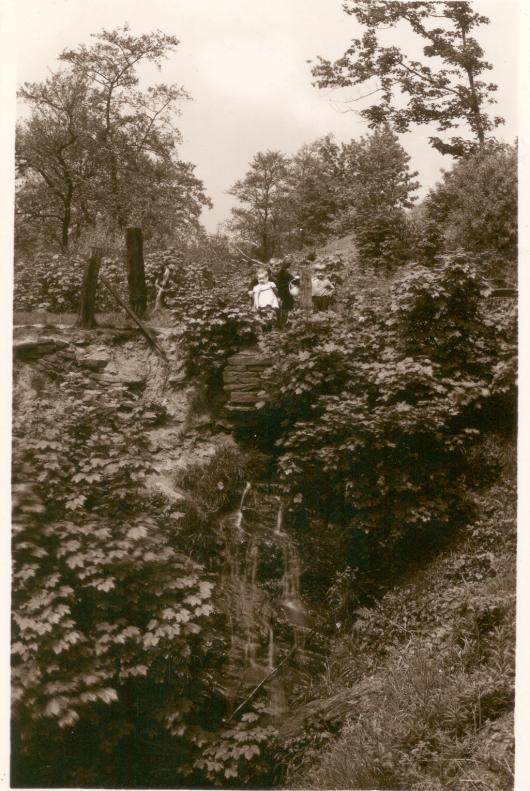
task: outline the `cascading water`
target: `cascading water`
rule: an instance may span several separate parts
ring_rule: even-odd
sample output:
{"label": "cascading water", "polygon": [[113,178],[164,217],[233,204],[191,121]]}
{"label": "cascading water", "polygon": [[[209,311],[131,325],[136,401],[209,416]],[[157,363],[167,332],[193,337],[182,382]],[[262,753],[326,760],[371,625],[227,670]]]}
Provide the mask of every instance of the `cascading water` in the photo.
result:
{"label": "cascading water", "polygon": [[[226,692],[233,705],[272,672],[285,655],[299,644],[300,635],[306,624],[306,613],[300,594],[300,562],[295,544],[284,528],[284,504],[271,485],[247,483],[243,490],[238,510],[225,516],[219,526],[221,535],[225,560],[225,572],[223,586],[225,593],[224,607],[230,627],[230,651],[228,659]],[[266,684],[269,698],[267,709],[274,718],[286,710],[286,696],[280,674],[274,674]]]}
{"label": "cascading water", "polygon": [[240,530],[241,528],[243,517],[243,509],[245,500],[248,493],[251,489],[251,483],[247,482],[243,491],[239,507],[235,515],[235,523],[236,529]]}
{"label": "cascading water", "polygon": [[282,603],[289,613],[289,618],[293,626],[294,640],[298,639],[298,627],[306,626],[306,615],[304,606],[300,596],[300,578],[301,572],[299,555],[293,541],[283,528],[284,509],[282,500],[278,497],[279,503],[275,533],[281,540],[283,551]]}

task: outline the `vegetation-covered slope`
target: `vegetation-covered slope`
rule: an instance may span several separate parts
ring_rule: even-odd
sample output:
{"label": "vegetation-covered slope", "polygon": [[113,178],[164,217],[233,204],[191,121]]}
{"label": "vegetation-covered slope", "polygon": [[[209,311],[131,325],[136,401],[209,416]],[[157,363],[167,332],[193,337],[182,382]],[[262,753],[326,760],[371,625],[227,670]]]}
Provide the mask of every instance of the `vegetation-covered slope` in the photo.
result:
{"label": "vegetation-covered slope", "polygon": [[[296,711],[281,733],[289,749],[287,783],[288,787],[408,789],[427,791],[465,786],[476,791],[511,789],[513,782],[513,721],[515,597],[515,505],[513,447],[500,438],[488,440],[487,455],[494,481],[479,490],[476,497],[476,516],[438,558],[416,566],[372,608],[359,608],[353,615],[353,625],[340,625],[323,676],[313,681],[305,694],[312,700]],[[338,722],[343,729],[336,735]]]}

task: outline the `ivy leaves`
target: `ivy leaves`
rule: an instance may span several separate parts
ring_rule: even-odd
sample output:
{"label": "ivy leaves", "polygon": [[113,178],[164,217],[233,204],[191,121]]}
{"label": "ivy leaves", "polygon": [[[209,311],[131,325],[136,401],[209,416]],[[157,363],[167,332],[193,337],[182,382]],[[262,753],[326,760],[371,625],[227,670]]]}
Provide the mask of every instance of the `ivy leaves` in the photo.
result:
{"label": "ivy leaves", "polygon": [[[16,755],[39,753],[44,736],[53,750],[67,739],[104,740],[109,708],[114,729],[124,736],[135,726],[134,701],[143,700],[146,734],[165,729],[163,713],[178,696],[185,697],[195,668],[207,660],[209,628],[215,611],[212,601],[213,585],[201,567],[180,550],[169,522],[160,517],[143,484],[151,468],[145,431],[153,406],[120,387],[91,389],[83,374],[66,375],[61,387],[62,400],[41,399],[38,410],[15,421],[13,573],[13,659],[12,670],[14,713],[20,738],[15,745]],[[81,763],[91,765],[89,755]]]}
{"label": "ivy leaves", "polygon": [[242,715],[232,728],[222,728],[214,737],[210,737],[201,757],[196,763],[197,768],[202,769],[209,780],[217,785],[236,780],[237,784],[255,782],[261,776],[267,777],[270,771],[271,753],[277,734],[277,729],[267,721],[265,703],[255,701],[251,706],[251,710]]}
{"label": "ivy leaves", "polygon": [[312,517],[319,516],[348,525],[356,567],[376,576],[396,556],[397,547],[429,535],[439,541],[451,524],[456,524],[467,510],[466,451],[480,435],[483,425],[482,413],[495,409],[508,416],[514,395],[516,338],[513,305],[492,306],[482,279],[480,261],[470,256],[447,256],[433,269],[410,264],[395,278],[390,303],[365,308],[361,299],[351,315],[334,315],[317,324],[315,318],[301,319],[279,339],[267,339],[267,353],[277,361],[271,377],[270,402],[264,409],[273,411],[282,430],[278,440],[280,474],[294,510]]}

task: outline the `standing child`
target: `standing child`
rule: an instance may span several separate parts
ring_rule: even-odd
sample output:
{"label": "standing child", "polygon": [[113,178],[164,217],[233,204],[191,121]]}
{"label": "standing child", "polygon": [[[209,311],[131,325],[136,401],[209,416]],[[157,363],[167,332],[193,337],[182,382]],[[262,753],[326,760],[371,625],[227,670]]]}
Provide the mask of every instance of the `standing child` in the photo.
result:
{"label": "standing child", "polygon": [[334,294],[335,288],[329,279],[326,275],[326,268],[324,263],[316,263],[311,284],[312,286],[312,302],[314,311],[325,311],[328,309]]}
{"label": "standing child", "polygon": [[251,293],[252,295],[254,309],[260,312],[274,311],[278,311],[280,306],[278,297],[276,284],[270,279],[266,268],[261,268],[257,270],[257,283],[253,288]]}
{"label": "standing child", "polygon": [[282,328],[286,324],[289,312],[294,306],[294,300],[289,287],[293,279],[292,275],[288,268],[289,261],[287,257],[280,263],[280,268],[276,273],[274,279],[277,285],[277,291],[280,303],[279,324]]}

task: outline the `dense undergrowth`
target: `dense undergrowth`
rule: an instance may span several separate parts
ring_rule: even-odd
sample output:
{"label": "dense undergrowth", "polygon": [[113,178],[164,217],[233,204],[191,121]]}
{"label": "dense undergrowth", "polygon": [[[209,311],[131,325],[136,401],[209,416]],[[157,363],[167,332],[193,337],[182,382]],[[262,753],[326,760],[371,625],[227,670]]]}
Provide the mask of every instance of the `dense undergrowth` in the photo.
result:
{"label": "dense undergrowth", "polygon": [[[15,511],[13,596],[14,784],[221,787],[292,786],[447,789],[464,780],[471,789],[509,788],[513,658],[513,474],[505,457],[514,435],[515,307],[513,300],[492,297],[486,258],[463,254],[446,256],[431,268],[413,264],[361,294],[346,271],[338,312],[305,316],[295,311],[286,331],[263,333],[244,303],[245,283],[233,289],[229,277],[204,296],[203,287],[184,266],[171,306],[186,377],[204,386],[210,406],[220,402],[220,373],[228,355],[254,341],[275,360],[253,432],[241,450],[222,449],[210,462],[175,474],[176,503],[146,487],[153,460],[148,431],[168,421],[164,406],[123,386],[95,383],[66,356],[39,382],[31,405],[15,419]],[[329,652],[323,675],[309,666],[291,678],[289,714],[277,722],[261,694],[228,727],[227,674],[227,596],[222,574],[222,537],[212,528],[219,516],[235,507],[246,480],[270,480],[282,486],[286,524],[301,557],[301,592],[314,614],[319,651]]]}
{"label": "dense undergrowth", "polygon": [[81,370],[66,352],[53,363],[21,364],[18,412],[14,423],[13,642],[13,681],[12,781],[15,786],[37,786],[198,787],[272,782],[273,764],[270,752],[276,730],[262,698],[254,701],[230,727],[223,722],[234,702],[225,695],[235,669],[227,661],[229,652],[223,546],[215,527],[220,516],[234,508],[246,480],[263,475],[266,459],[221,445],[211,461],[174,473],[175,500],[149,486],[157,445],[149,434],[169,422],[164,404],[121,384],[109,385]]}
{"label": "dense undergrowth", "polygon": [[52,386],[48,383],[15,425],[14,485],[15,503],[13,590],[13,778],[16,785],[91,785],[101,783],[137,785],[147,776],[156,784],[175,772],[174,745],[190,707],[190,698],[206,694],[199,672],[222,651],[208,636],[214,610],[211,600],[213,581],[175,539],[178,511],[164,511],[144,484],[151,467],[147,432],[164,412],[122,387],[98,387],[85,375],[67,369],[67,363]]}
{"label": "dense undergrowth", "polygon": [[[287,332],[262,335],[259,346],[276,361],[264,394],[257,435],[275,441],[279,476],[289,508],[289,522],[303,558],[302,590],[312,603],[329,602],[331,623],[339,632],[327,688],[312,685],[293,694],[298,701],[321,700],[323,712],[336,696],[354,700],[329,720],[314,706],[310,722],[293,717],[298,729],[279,734],[277,759],[287,772],[287,782],[304,787],[443,789],[463,781],[473,789],[510,788],[512,762],[514,542],[514,470],[503,458],[513,450],[515,419],[515,301],[492,297],[492,277],[511,279],[511,261],[459,252],[440,258],[434,268],[411,264],[393,276],[391,286],[368,294],[344,293],[338,315],[294,316]],[[367,703],[357,704],[354,681],[367,688]],[[445,553],[439,564],[425,567],[440,552]],[[345,720],[343,735],[335,739]]]}
{"label": "dense undergrowth", "polygon": [[[361,788],[430,790],[465,786],[476,791],[510,789],[513,784],[513,721],[515,589],[515,507],[513,446],[498,438],[484,449],[492,464],[503,468],[498,479],[477,493],[477,514],[454,544],[433,561],[412,569],[400,585],[388,592],[373,608],[357,608],[352,626],[340,630],[325,673],[307,692],[308,698],[318,701],[325,714],[328,700],[352,701],[320,720],[316,734],[311,721],[299,716],[294,736],[291,724],[286,742],[290,747],[285,760],[288,787],[317,788]],[[343,722],[341,736],[335,737],[334,716]],[[323,734],[328,736],[322,749]]]}
{"label": "dense undergrowth", "polygon": [[[13,543],[13,780],[18,785],[106,785],[132,787],[298,787],[450,789],[461,783],[476,791],[510,788],[513,690],[513,468],[509,465],[515,429],[516,320],[515,299],[494,297],[494,284],[513,282],[513,262],[494,252],[452,252],[433,258],[429,255],[383,276],[345,256],[325,257],[340,292],[334,312],[306,315],[295,309],[284,332],[266,332],[249,307],[247,279],[231,260],[213,276],[190,255],[160,254],[147,269],[151,299],[161,270],[176,267],[165,305],[185,384],[193,383],[204,408],[216,414],[223,408],[222,370],[229,355],[253,344],[274,360],[253,425],[236,449],[224,447],[208,462],[174,473],[175,500],[148,488],[154,452],[148,433],[167,423],[169,414],[155,396],[95,380],[79,369],[71,355],[59,352],[55,364],[33,372],[34,397],[14,419],[15,525]],[[321,656],[287,677],[289,711],[279,719],[270,713],[265,690],[228,724],[224,720],[235,703],[226,697],[236,671],[227,661],[230,596],[218,520],[235,508],[249,479],[281,486],[287,532],[297,547],[301,562],[300,591],[313,616],[311,644]],[[258,581],[277,602],[282,559],[271,544],[269,577]],[[27,306],[71,304],[70,291],[58,282]],[[271,616],[279,636],[290,637],[289,620],[279,611]]]}

